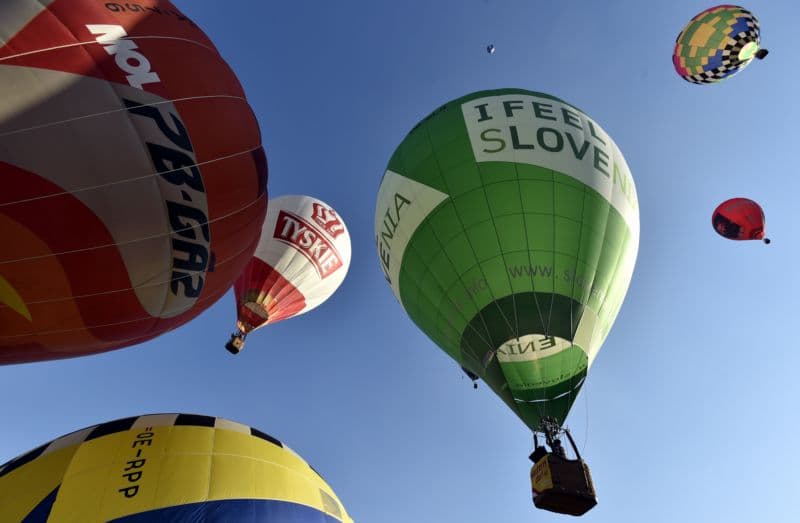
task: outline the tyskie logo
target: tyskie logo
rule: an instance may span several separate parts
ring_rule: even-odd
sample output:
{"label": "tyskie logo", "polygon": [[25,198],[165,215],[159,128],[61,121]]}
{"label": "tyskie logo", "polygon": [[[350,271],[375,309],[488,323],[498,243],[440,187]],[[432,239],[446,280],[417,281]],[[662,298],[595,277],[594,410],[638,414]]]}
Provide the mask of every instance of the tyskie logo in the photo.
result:
{"label": "tyskie logo", "polygon": [[273,237],[294,247],[312,263],[321,278],[325,278],[329,276],[343,265],[340,255],[336,249],[320,230],[300,217],[280,209]]}
{"label": "tyskie logo", "polygon": [[312,208],[312,219],[326,231],[331,237],[335,239],[341,234],[345,232],[345,227],[335,211],[317,202],[314,202]]}

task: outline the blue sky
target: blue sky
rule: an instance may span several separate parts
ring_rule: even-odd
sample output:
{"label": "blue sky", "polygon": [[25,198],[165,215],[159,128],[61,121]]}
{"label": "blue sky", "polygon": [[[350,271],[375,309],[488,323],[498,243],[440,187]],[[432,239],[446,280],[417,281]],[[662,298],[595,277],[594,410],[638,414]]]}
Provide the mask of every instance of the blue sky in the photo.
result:
{"label": "blue sky", "polygon": [[[206,32],[237,73],[259,120],[270,166],[270,195],[309,194],[330,203],[345,218],[352,237],[353,257],[348,278],[332,298],[316,310],[252,334],[244,352],[234,358],[222,348],[235,322],[232,292],[188,325],[140,346],[86,358],[0,367],[3,429],[0,438],[0,462],[78,428],[121,417],[153,412],[191,412],[224,417],[252,425],[285,441],[326,477],[356,522],[472,522],[557,521],[566,518],[532,508],[528,479],[531,439],[528,429],[484,386],[475,392],[456,364],[414,327],[383,280],[374,246],[373,218],[378,187],[390,155],[415,123],[446,101],[485,88],[516,87],[549,93],[581,108],[604,127],[624,153],[637,185],[642,217],[639,258],[628,296],[567,422],[592,470],[600,502],[583,520],[616,523],[797,521],[796,491],[800,454],[794,440],[800,428],[796,404],[800,355],[789,337],[798,303],[798,244],[796,148],[800,110],[796,101],[796,5],[788,0],[752,1],[744,5],[758,16],[769,57],[722,84],[696,87],[677,78],[670,62],[674,38],[690,17],[713,4],[684,0],[657,2],[410,0],[402,2],[264,2],[185,0],[175,3]],[[710,227],[710,214],[719,202],[736,195],[753,198],[764,206],[771,243],[723,241]],[[490,42],[497,47],[494,56],[484,52]]]}

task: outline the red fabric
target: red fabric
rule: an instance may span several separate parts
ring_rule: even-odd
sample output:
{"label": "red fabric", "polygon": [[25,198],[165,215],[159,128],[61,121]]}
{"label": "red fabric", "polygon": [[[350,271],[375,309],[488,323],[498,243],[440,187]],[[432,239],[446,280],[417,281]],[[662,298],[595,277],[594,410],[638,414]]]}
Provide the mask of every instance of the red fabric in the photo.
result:
{"label": "red fabric", "polygon": [[[149,331],[155,321],[144,311],[132,290],[111,294],[98,294],[107,289],[130,289],[131,284],[125,265],[106,227],[81,201],[69,194],[21,203],[5,205],[31,196],[62,193],[61,189],[45,179],[0,161],[0,175],[6,185],[0,200],[0,227],[3,231],[4,245],[0,253],[0,265],[3,275],[25,301],[33,318],[30,322],[7,307],[0,306],[0,364],[39,358],[36,352],[45,352],[48,344],[80,345],[80,352],[89,351],[103,342],[90,332],[92,326],[139,318],[136,323],[119,326],[105,341],[121,340]],[[110,245],[106,248],[69,252],[87,245]],[[18,357],[16,346],[26,346],[27,357]],[[78,299],[70,299],[71,295],[93,295]],[[41,333],[61,331],[47,336],[46,342]]]}
{"label": "red fabric", "polygon": [[[115,63],[115,59],[95,40],[98,36],[87,29],[86,25],[120,25],[136,46],[136,50],[150,62],[150,69],[159,75],[161,81],[142,85],[144,90],[169,98],[193,95],[227,93],[244,98],[240,85],[207,36],[167,0],[150,0],[137,3],[146,8],[139,10],[109,8],[109,3],[86,0],[55,0],[0,48],[0,57],[5,65],[21,65],[60,71],[106,79],[111,82],[127,84],[126,73]],[[194,81],[198,75],[203,76],[203,82]]]}
{"label": "red fabric", "polygon": [[[175,328],[195,317],[222,296],[241,269],[238,263],[224,263],[208,274],[203,293],[192,308],[180,315],[166,319],[153,318],[143,309],[131,285],[126,267],[106,227],[80,200],[69,194],[22,203],[12,203],[38,195],[62,193],[62,189],[35,174],[0,161],[0,177],[8,184],[0,195],[0,228],[4,241],[0,254],[0,272],[26,303],[32,319],[28,320],[0,302],[0,364],[16,363],[72,357],[107,351],[143,342]],[[240,243],[247,246],[238,259],[254,251],[259,238],[249,227],[240,225],[245,234],[240,233]],[[240,247],[233,251],[215,243],[215,253],[240,252]],[[87,245],[110,245],[101,249],[70,251],[83,248]],[[126,289],[108,295],[108,289]]]}
{"label": "red fabric", "polygon": [[[274,268],[259,258],[253,257],[235,283],[234,288],[236,298],[239,326],[246,333],[263,325],[270,324],[294,316],[305,308],[305,298],[300,291]],[[259,304],[269,317],[265,322],[258,314],[253,313],[245,304]]]}

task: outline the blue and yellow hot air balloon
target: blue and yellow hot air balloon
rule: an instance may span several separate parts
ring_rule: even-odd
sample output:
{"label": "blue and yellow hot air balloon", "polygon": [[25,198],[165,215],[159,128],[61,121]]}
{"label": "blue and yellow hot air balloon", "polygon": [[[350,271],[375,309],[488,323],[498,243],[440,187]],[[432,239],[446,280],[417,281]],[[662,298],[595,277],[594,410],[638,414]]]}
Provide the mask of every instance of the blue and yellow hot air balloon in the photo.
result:
{"label": "blue and yellow hot air balloon", "polygon": [[190,414],[155,414],[125,418],[85,428],[49,442],[0,466],[0,521],[98,522],[135,523],[174,521],[191,521],[245,523],[353,523],[340,501],[325,480],[301,458],[278,440],[254,428],[221,418]]}

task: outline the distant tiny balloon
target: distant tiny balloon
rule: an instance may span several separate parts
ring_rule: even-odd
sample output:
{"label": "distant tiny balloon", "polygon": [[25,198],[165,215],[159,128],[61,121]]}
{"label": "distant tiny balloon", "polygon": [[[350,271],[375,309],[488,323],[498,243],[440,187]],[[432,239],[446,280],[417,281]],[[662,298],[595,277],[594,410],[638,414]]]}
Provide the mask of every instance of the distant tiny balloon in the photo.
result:
{"label": "distant tiny balloon", "polygon": [[495,46],[490,44],[491,45],[488,45],[486,49],[488,54],[494,54],[495,50]]}
{"label": "distant tiny balloon", "polygon": [[746,198],[732,198],[720,204],[715,210],[712,216],[712,224],[716,232],[727,239],[736,240],[761,240],[768,245],[771,241],[764,236],[765,222],[764,212],[758,203]]}

